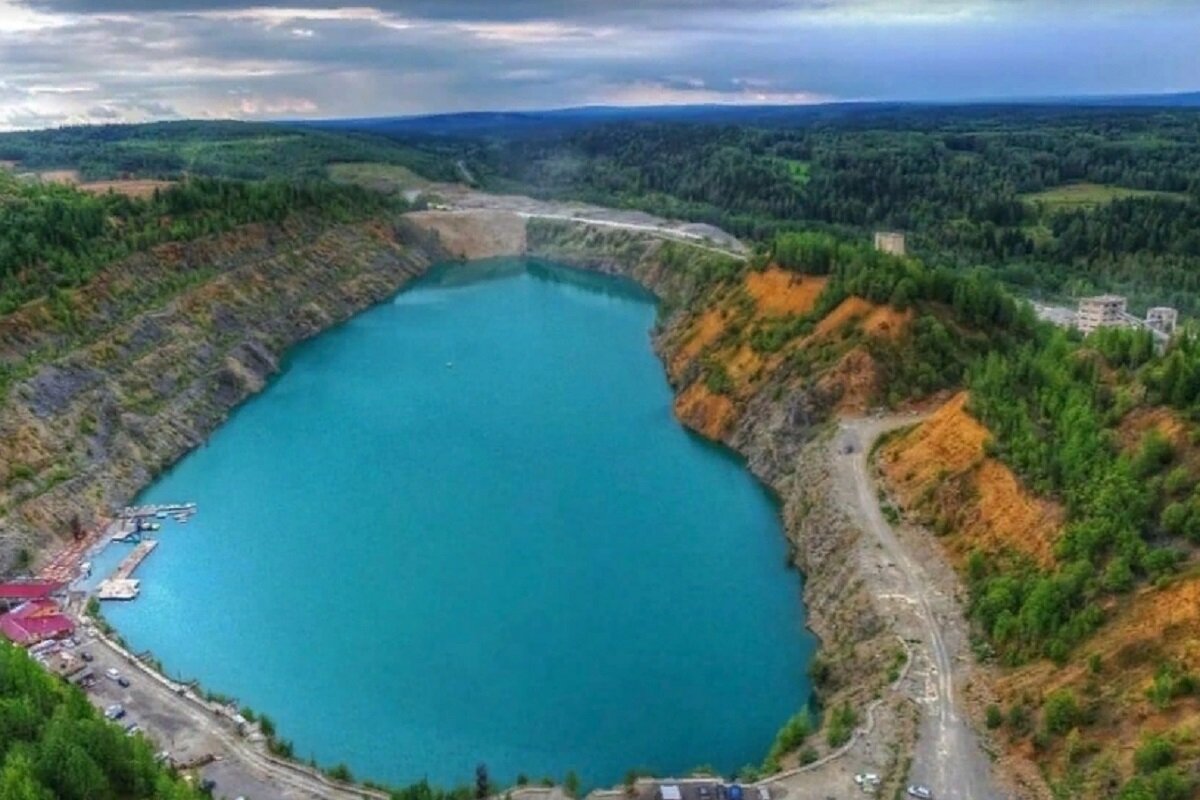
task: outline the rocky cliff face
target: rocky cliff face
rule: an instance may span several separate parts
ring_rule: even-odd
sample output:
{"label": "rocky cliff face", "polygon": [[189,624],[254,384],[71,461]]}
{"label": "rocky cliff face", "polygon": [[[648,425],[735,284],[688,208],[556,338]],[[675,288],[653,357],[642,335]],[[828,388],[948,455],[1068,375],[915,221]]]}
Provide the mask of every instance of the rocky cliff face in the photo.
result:
{"label": "rocky cliff face", "polygon": [[252,226],[205,240],[162,247],[115,265],[53,309],[46,304],[26,308],[0,321],[0,355],[26,375],[8,387],[0,417],[0,572],[22,571],[69,534],[76,519],[87,525],[119,506],[211,433],[236,405],[265,386],[288,347],[385,298],[444,254],[436,240],[400,219],[334,226],[296,218],[280,226]]}
{"label": "rocky cliff face", "polygon": [[464,259],[480,259],[501,256],[519,255],[526,251],[526,220],[516,213],[501,211],[479,210],[468,212],[440,211],[435,210],[410,213],[407,218],[414,225],[436,235],[443,249],[452,257]]}

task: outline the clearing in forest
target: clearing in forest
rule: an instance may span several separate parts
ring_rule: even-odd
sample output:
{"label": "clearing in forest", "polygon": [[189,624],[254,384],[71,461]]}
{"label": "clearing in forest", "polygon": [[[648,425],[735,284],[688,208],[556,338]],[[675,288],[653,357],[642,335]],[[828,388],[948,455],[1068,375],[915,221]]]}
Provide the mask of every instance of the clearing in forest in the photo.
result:
{"label": "clearing in forest", "polygon": [[1177,193],[1136,189],[1084,182],[1079,182],[1050,188],[1040,192],[1023,195],[1023,199],[1040,206],[1048,212],[1091,209],[1118,200],[1132,198],[1161,197],[1173,199],[1187,199],[1182,195]]}
{"label": "clearing in forest", "polygon": [[99,181],[78,184],[77,189],[94,194],[101,194],[114,193],[137,199],[145,199],[153,196],[155,191],[168,189],[174,182],[165,180],[138,179]]}
{"label": "clearing in forest", "polygon": [[371,162],[357,162],[355,163],[335,163],[328,166],[328,174],[334,182],[355,184],[378,191],[392,193],[428,187],[429,182],[407,168],[399,165]]}

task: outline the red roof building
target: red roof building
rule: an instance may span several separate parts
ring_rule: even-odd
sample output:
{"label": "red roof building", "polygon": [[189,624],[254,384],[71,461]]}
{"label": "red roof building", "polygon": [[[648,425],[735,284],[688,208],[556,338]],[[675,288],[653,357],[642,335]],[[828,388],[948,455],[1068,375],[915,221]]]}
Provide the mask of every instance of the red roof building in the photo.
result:
{"label": "red roof building", "polygon": [[69,636],[74,630],[73,621],[63,612],[56,602],[46,599],[39,599],[25,602],[12,611],[0,617],[0,633],[13,642],[23,646],[29,646],[45,640]]}
{"label": "red roof building", "polygon": [[4,583],[0,583],[0,602],[22,602],[30,600],[47,598],[63,589],[64,583],[45,580],[25,580]]}

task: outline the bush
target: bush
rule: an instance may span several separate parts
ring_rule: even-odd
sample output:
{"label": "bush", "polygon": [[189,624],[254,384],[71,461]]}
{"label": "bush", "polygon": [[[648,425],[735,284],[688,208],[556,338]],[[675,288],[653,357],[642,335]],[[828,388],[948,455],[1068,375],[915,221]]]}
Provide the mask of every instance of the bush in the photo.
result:
{"label": "bush", "polygon": [[1015,734],[1022,736],[1030,732],[1031,727],[1031,716],[1028,708],[1023,705],[1015,705],[1008,711],[1008,724],[1010,728]]}
{"label": "bush", "polygon": [[[810,713],[807,706],[789,719],[779,731],[767,757],[777,762],[786,754],[795,750],[803,744],[813,731],[813,726]],[[772,772],[778,770],[767,770]]]}
{"label": "bush", "polygon": [[342,762],[326,770],[326,773],[331,779],[348,783],[353,781],[353,776],[351,771],[347,765]]}
{"label": "bush", "polygon": [[833,676],[831,666],[827,659],[818,653],[811,662],[808,671],[810,679],[815,687],[822,688],[827,688],[831,685]]}
{"label": "bush", "polygon": [[759,768],[751,764],[747,764],[737,771],[736,779],[744,783],[752,783],[758,781],[761,775]]}
{"label": "bush", "polygon": [[858,721],[858,715],[848,702],[833,711],[829,720],[826,737],[828,745],[832,748],[837,748],[848,742]]}
{"label": "bush", "polygon": [[1190,473],[1186,467],[1179,466],[1170,471],[1166,477],[1163,487],[1165,493],[1172,496],[1177,496],[1189,491],[1193,484]]}
{"label": "bush", "polygon": [[994,730],[1000,727],[1003,723],[1003,714],[998,706],[993,704],[986,707],[985,718],[987,728]]}
{"label": "bush", "polygon": [[1152,686],[1147,690],[1147,697],[1159,710],[1165,709],[1175,699],[1195,694],[1197,689],[1197,680],[1194,676],[1173,664],[1163,664],[1157,669]]}
{"label": "bush", "polygon": [[705,385],[708,390],[715,394],[726,395],[732,393],[734,386],[733,382],[723,365],[714,362],[709,364],[708,372],[705,378]]}
{"label": "bush", "polygon": [[1175,766],[1156,771],[1150,775],[1141,775],[1134,778],[1122,787],[1117,800],[1188,800],[1194,787],[1194,781],[1190,780]]}
{"label": "bush", "polygon": [[268,750],[273,754],[282,758],[290,759],[294,757],[294,746],[291,740],[275,738],[273,737],[268,739]]}
{"label": "bush", "polygon": [[1136,476],[1144,479],[1159,472],[1172,461],[1174,454],[1174,448],[1170,441],[1158,429],[1153,429],[1143,438],[1138,452],[1134,458],[1133,469]]}
{"label": "bush", "polygon": [[31,466],[21,463],[14,463],[10,469],[7,479],[10,486],[18,482],[31,480],[36,476],[36,472]]}
{"label": "bush", "polygon": [[1064,735],[1078,724],[1080,719],[1080,710],[1074,694],[1069,690],[1064,689],[1053,692],[1047,699],[1043,711],[1044,728],[1048,734],[1059,736]]}
{"label": "bush", "polygon": [[1176,748],[1173,742],[1161,736],[1152,736],[1145,738],[1134,754],[1134,766],[1139,773],[1146,774],[1155,772],[1174,763],[1176,756]]}

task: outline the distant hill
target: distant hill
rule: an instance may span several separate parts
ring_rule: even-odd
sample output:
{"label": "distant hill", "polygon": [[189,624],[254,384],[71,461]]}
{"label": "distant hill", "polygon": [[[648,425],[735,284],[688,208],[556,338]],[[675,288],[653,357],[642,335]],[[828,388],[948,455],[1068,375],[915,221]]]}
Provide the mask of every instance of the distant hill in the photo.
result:
{"label": "distant hill", "polygon": [[408,116],[301,121],[293,124],[330,130],[351,130],[395,137],[427,136],[472,138],[494,136],[555,135],[603,122],[677,122],[784,127],[860,117],[871,119],[908,116],[936,110],[939,114],[963,117],[991,115],[1002,109],[1029,110],[1096,108],[1200,108],[1200,92],[1153,95],[1092,96],[936,103],[926,102],[844,102],[809,105],[746,105],[596,106],[524,111],[487,111]]}

